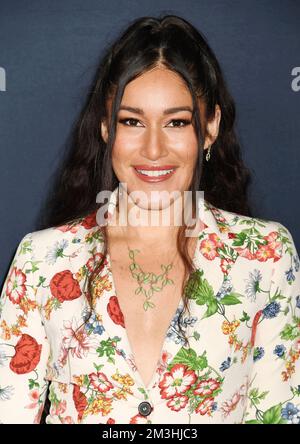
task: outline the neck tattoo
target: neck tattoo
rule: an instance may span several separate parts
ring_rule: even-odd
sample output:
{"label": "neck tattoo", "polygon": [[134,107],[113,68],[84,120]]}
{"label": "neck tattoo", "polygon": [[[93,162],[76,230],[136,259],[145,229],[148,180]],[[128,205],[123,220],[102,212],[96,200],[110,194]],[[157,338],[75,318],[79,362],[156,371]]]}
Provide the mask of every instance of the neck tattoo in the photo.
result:
{"label": "neck tattoo", "polygon": [[[143,305],[144,310],[146,311],[150,308],[154,308],[156,306],[151,299],[155,291],[156,292],[161,292],[166,285],[170,284],[174,285],[174,281],[168,277],[168,272],[172,269],[173,265],[173,260],[168,266],[161,264],[161,268],[163,273],[158,275],[152,272],[147,272],[143,271],[141,267],[137,263],[135,259],[135,252],[139,252],[141,251],[136,249],[134,250],[129,248],[128,244],[129,256],[132,262],[129,267],[132,277],[137,280],[138,286],[136,290],[135,289],[135,294],[143,294],[145,298]],[[149,283],[150,288],[147,290],[143,287]]]}

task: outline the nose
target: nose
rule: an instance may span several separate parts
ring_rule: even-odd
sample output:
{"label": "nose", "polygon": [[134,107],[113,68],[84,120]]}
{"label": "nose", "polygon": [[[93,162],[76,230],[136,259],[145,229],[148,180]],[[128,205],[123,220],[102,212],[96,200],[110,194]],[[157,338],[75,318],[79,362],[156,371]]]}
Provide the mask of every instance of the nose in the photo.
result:
{"label": "nose", "polygon": [[141,155],[150,160],[154,161],[161,158],[168,156],[168,150],[167,146],[166,141],[162,132],[159,128],[155,127],[149,127],[145,134],[142,142]]}

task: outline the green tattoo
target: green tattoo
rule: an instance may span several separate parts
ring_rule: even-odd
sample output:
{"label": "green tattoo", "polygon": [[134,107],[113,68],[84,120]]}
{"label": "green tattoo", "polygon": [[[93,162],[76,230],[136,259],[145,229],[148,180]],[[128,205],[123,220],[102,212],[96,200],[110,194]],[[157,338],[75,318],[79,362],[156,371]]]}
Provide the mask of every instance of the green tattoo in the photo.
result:
{"label": "green tattoo", "polygon": [[[144,272],[139,265],[135,262],[135,252],[140,252],[140,250],[133,250],[128,248],[129,252],[129,256],[133,263],[129,267],[129,268],[134,279],[136,279],[139,285],[135,292],[136,295],[143,293],[146,299],[143,305],[144,310],[146,311],[150,308],[155,307],[155,304],[150,300],[154,292],[158,292],[162,290],[167,284],[174,284],[173,280],[168,278],[168,273],[171,269],[173,265],[173,262],[166,266],[162,264],[161,267],[164,272],[160,275],[156,275],[151,272]],[[150,287],[147,292],[143,287],[144,284],[149,284]]]}

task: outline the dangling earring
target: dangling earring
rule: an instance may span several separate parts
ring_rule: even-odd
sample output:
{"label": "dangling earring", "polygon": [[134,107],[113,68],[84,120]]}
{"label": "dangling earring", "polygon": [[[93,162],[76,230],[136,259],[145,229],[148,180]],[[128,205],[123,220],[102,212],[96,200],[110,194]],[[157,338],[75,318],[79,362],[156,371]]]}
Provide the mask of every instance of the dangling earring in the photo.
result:
{"label": "dangling earring", "polygon": [[206,161],[209,161],[210,157],[210,155],[211,145],[207,148]]}

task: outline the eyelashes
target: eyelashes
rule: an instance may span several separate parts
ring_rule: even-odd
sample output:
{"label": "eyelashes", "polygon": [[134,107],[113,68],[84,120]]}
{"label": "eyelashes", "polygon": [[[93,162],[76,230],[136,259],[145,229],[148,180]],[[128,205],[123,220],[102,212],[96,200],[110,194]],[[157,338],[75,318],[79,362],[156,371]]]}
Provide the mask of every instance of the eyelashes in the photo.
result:
{"label": "eyelashes", "polygon": [[[172,119],[170,123],[174,122],[178,123],[179,122],[184,124],[179,126],[175,125],[170,127],[177,128],[182,128],[192,123],[191,120],[185,119]],[[117,121],[125,126],[131,127],[137,127],[137,125],[133,125],[129,124],[129,126],[126,122],[130,121],[133,122],[139,122],[139,120],[134,118],[122,118]]]}

